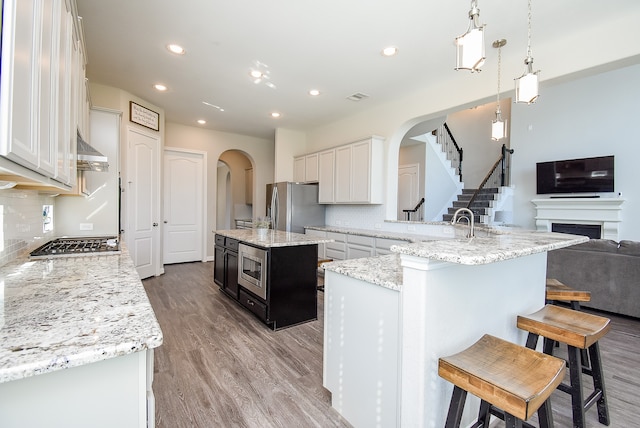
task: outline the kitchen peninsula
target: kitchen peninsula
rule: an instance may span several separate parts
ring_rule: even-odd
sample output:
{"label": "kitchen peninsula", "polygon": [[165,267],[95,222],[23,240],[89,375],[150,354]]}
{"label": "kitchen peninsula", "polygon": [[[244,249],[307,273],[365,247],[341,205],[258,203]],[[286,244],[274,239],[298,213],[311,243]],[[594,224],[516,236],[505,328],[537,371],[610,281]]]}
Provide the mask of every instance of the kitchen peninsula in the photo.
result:
{"label": "kitchen peninsula", "polygon": [[297,233],[275,230],[237,229],[216,231],[215,240],[214,280],[226,294],[252,313],[274,330],[317,319],[317,280],[318,244],[331,242],[332,240]]}
{"label": "kitchen peninsula", "polygon": [[0,423],[1,427],[123,427],[140,428],[154,425],[154,399],[151,387],[153,372],[153,349],[162,344],[162,332],[126,247],[118,254],[30,260],[23,257],[0,268]]}
{"label": "kitchen peninsula", "polygon": [[[456,226],[454,239],[434,240],[392,246],[393,255],[325,263],[325,310],[323,384],[332,394],[332,405],[354,426],[436,427],[444,424],[453,386],[437,376],[437,358],[459,352],[487,333],[524,345],[525,335],[516,328],[516,316],[521,313],[531,313],[542,307],[545,301],[546,257],[547,251],[584,242],[589,238],[565,234],[479,228],[474,238],[462,238],[462,229]],[[477,410],[478,401],[470,395],[461,426],[470,425]]]}

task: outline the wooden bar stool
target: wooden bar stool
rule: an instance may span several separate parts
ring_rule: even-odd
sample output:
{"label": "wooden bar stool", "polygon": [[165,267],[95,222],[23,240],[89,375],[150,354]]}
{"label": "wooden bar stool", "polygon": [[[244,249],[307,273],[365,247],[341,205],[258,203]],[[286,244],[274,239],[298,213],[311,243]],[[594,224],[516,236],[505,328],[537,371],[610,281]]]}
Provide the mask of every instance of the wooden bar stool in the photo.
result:
{"label": "wooden bar stool", "polygon": [[565,361],[489,335],[485,335],[466,350],[457,354],[439,359],[438,375],[455,385],[446,421],[445,428],[459,428],[466,397],[468,391],[482,400],[478,420],[474,426],[488,427],[490,414],[494,411],[503,417],[507,427],[515,427],[531,426],[523,422],[537,412],[541,428],[553,428],[552,412],[549,397],[563,379],[565,374]]}
{"label": "wooden bar stool", "polygon": [[580,302],[589,302],[591,299],[591,293],[588,291],[584,291],[576,290],[553,278],[546,278],[546,299],[548,303],[563,302],[569,303],[574,310],[580,310]]}
{"label": "wooden bar stool", "polygon": [[[318,272],[317,276],[320,277],[324,277],[324,270],[322,269],[323,270],[320,269],[322,264],[324,263],[331,262],[334,260],[330,258],[318,258],[317,264],[318,268]],[[324,293],[324,281],[322,281],[322,285],[318,285],[317,288],[318,291],[323,291]]]}
{"label": "wooden bar stool", "polygon": [[[554,341],[566,344],[568,349],[568,363],[570,378],[570,384],[562,384],[558,386],[559,390],[570,394],[572,402],[572,410],[574,427],[585,428],[585,411],[597,403],[599,422],[605,425],[609,425],[609,415],[598,341],[610,330],[610,319],[558,306],[548,304],[540,310],[530,315],[517,317],[517,327],[529,332],[526,345],[528,348],[535,349],[539,336],[543,336],[543,353],[552,355]],[[582,372],[592,377],[594,390],[585,400],[583,391]],[[588,350],[592,368],[583,367],[580,360],[580,350]]]}

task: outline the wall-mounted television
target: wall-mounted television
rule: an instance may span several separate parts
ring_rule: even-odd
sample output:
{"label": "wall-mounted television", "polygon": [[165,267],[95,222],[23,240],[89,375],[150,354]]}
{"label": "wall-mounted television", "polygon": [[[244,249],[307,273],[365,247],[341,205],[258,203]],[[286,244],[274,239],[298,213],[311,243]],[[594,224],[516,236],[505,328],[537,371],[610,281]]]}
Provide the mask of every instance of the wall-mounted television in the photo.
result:
{"label": "wall-mounted television", "polygon": [[536,163],[536,174],[537,194],[557,194],[614,192],[614,155],[607,156],[544,162]]}

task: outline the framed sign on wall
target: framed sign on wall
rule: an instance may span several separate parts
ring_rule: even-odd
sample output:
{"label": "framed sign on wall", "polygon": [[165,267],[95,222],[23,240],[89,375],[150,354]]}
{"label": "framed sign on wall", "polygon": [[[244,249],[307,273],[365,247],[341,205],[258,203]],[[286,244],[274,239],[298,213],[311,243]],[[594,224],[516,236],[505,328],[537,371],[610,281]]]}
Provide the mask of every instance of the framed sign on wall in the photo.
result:
{"label": "framed sign on wall", "polygon": [[130,121],[159,132],[159,114],[136,103],[130,100]]}

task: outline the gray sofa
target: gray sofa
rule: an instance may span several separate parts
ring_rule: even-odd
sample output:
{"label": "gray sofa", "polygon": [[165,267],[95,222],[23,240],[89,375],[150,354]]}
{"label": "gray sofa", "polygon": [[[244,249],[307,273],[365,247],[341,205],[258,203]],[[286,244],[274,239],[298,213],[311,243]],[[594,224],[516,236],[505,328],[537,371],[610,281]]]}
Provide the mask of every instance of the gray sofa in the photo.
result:
{"label": "gray sofa", "polygon": [[640,318],[640,242],[628,241],[623,240],[619,243],[611,240],[601,239],[592,239],[585,243],[550,251],[547,260],[547,277],[556,279],[573,288],[580,290],[586,290],[591,292],[591,301],[582,306]]}

